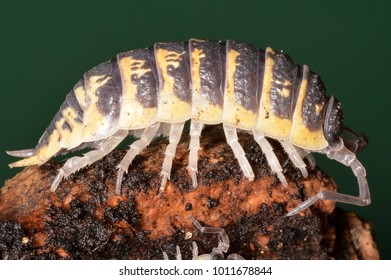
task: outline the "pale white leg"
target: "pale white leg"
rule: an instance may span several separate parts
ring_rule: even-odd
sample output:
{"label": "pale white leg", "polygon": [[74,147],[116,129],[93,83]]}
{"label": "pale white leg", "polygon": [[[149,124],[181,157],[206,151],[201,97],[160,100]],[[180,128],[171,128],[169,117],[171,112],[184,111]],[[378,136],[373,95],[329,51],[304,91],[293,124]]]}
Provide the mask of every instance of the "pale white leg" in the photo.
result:
{"label": "pale white leg", "polygon": [[245,260],[243,257],[235,253],[228,255],[227,260]]}
{"label": "pale white leg", "polygon": [[296,214],[308,208],[319,199],[330,200],[354,205],[363,206],[369,205],[371,202],[369,187],[366,178],[366,173],[365,169],[361,163],[357,160],[355,154],[350,151],[345,147],[341,147],[343,148],[338,151],[334,151],[330,148],[326,148],[323,152],[327,155],[328,158],[333,159],[345,165],[350,167],[357,178],[359,187],[359,196],[357,197],[355,196],[328,191],[320,191],[319,193],[305,201],[296,207],[287,214],[287,216],[291,216]]}
{"label": "pale white leg", "polygon": [[272,171],[272,172],[276,173],[277,176],[282,184],[285,186],[288,184],[285,177],[282,172],[282,168],[274,152],[272,147],[265,137],[264,134],[256,130],[253,130],[253,133],[255,141],[259,144],[262,150],[266,157],[268,163]]}
{"label": "pale white leg", "polygon": [[180,123],[171,124],[171,127],[169,137],[169,143],[166,148],[164,162],[163,162],[161,174],[162,178],[160,189],[159,191],[162,192],[164,191],[167,181],[170,177],[172,162],[175,155],[176,149],[181,137],[184,125],[184,122]]}
{"label": "pale white leg", "polygon": [[316,167],[316,161],[312,153],[308,151],[304,151],[306,152],[305,158],[308,160],[310,168],[313,169]]}
{"label": "pale white leg", "polygon": [[302,159],[306,158],[307,159],[309,163],[309,167],[312,169],[314,169],[316,167],[316,163],[315,159],[313,155],[310,151],[297,147],[296,148],[296,149],[299,155]]}
{"label": "pale white leg", "polygon": [[160,125],[159,130],[158,128],[157,136],[161,136],[168,137],[170,133],[171,125],[170,123],[165,123],[161,122]]}
{"label": "pale white leg", "polygon": [[234,154],[238,161],[242,171],[244,175],[248,180],[252,181],[255,177],[252,169],[250,164],[245,156],[245,153],[243,149],[240,145],[238,141],[238,138],[236,128],[228,126],[224,124],[223,125],[223,126],[227,142],[230,146],[232,149]]}
{"label": "pale white leg", "polygon": [[301,173],[305,179],[308,175],[308,173],[305,162],[302,159],[297,150],[292,144],[289,140],[280,140],[280,142],[285,151],[288,155],[290,159],[296,168],[300,169]]}
{"label": "pale white leg", "polygon": [[182,256],[181,253],[180,248],[177,244],[176,246],[176,253],[175,257],[176,255],[176,260],[182,260]]}
{"label": "pale white leg", "polygon": [[198,160],[198,153],[200,146],[200,138],[201,132],[203,128],[203,124],[193,120],[191,121],[190,132],[190,143],[189,148],[190,152],[189,156],[188,169],[190,172],[192,180],[193,185],[193,189],[197,187],[197,182]]}
{"label": "pale white leg", "polygon": [[[175,254],[176,260],[182,260],[182,257],[181,253],[180,248],[177,244],[176,249],[176,256]],[[163,256],[164,260],[169,260],[167,253],[163,251]]]}
{"label": "pale white leg", "polygon": [[65,177],[67,177],[82,168],[93,163],[98,160],[102,158],[109,153],[118,145],[119,145],[128,134],[128,132],[124,130],[121,130],[96,145],[96,149],[88,152],[82,157],[73,157],[67,160],[63,167],[59,171],[51,186],[51,191],[55,191],[57,188],[61,180]]}
{"label": "pale white leg", "polygon": [[158,122],[144,129],[143,133],[141,134],[140,139],[136,141],[131,144],[129,149],[124,157],[121,161],[118,166],[118,172],[116,186],[116,193],[119,194],[121,193],[121,186],[124,172],[128,172],[129,166],[135,157],[136,156],[149,145],[155,136],[159,128],[160,123]]}
{"label": "pale white leg", "polygon": [[[197,260],[202,260],[215,259],[216,254],[219,258],[224,258],[223,253],[225,253],[228,251],[230,243],[229,238],[227,234],[223,228],[207,227],[201,226],[201,225],[193,216],[189,216],[193,223],[201,233],[218,234],[219,238],[219,242],[218,247],[213,248],[212,252],[209,254],[205,254],[197,257]],[[197,251],[197,255],[198,255],[198,249]],[[194,252],[193,255],[194,257]]]}
{"label": "pale white leg", "polygon": [[192,259],[195,260],[198,258],[198,247],[196,243],[196,242],[193,241],[192,244]]}

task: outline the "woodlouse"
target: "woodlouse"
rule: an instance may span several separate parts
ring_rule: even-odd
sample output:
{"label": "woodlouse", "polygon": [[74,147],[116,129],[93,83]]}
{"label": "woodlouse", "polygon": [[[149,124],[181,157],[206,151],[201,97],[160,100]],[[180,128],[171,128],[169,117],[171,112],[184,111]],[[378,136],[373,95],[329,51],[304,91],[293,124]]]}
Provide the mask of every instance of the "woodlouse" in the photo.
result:
{"label": "woodlouse", "polygon": [[[327,96],[325,87],[320,77],[305,65],[299,67],[286,53],[268,48],[261,50],[248,43],[231,40],[224,42],[209,40],[191,39],[187,42],[156,43],[153,47],[121,53],[115,58],[90,69],[71,91],[34,149],[7,152],[13,156],[26,158],[9,165],[15,167],[43,164],[55,155],[88,147],[94,149],[81,157],[73,157],[67,160],[52,183],[51,190],[55,191],[62,179],[108,154],[128,135],[139,137],[131,146],[119,165],[116,191],[120,194],[122,178],[134,158],[159,134],[167,135],[169,139],[161,172],[162,179],[159,191],[163,191],[171,171],[172,160],[186,121],[191,120],[188,170],[195,188],[197,184],[197,154],[200,147],[199,140],[203,126],[222,123],[227,140],[233,151],[245,176],[250,180],[254,180],[254,173],[237,138],[237,129],[251,133],[265,154],[271,170],[276,174],[283,185],[288,185],[281,166],[266,137],[278,140],[288,154],[290,159],[306,178],[308,174],[303,158],[313,152],[319,152],[351,168],[358,180],[359,197],[332,192],[322,191],[301,204],[287,214],[292,215],[307,208],[319,198],[358,205],[370,205],[370,195],[364,167],[356,158],[355,153],[366,146],[366,138],[361,134],[357,134],[343,125],[343,115],[337,98]],[[341,137],[342,133],[349,134],[351,139]]]}

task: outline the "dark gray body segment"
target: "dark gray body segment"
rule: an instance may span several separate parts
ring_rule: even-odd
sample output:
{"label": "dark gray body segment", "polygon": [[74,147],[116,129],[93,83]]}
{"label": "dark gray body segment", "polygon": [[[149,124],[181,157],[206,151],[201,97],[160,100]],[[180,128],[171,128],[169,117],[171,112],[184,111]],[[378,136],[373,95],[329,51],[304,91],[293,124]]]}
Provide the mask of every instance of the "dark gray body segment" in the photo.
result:
{"label": "dark gray body segment", "polygon": [[303,103],[302,116],[305,124],[309,130],[313,131],[318,130],[322,128],[324,123],[324,115],[326,99],[326,95],[325,93],[326,89],[323,83],[318,74],[312,71],[309,71],[307,88]]}
{"label": "dark gray body segment", "polygon": [[[288,119],[292,119],[293,110],[296,96],[292,93],[296,90],[299,83],[295,83],[295,79],[297,78],[298,68],[299,68],[297,64],[293,62],[291,58],[286,54],[280,51],[276,51],[276,53],[272,56],[275,64],[272,69],[273,77],[273,81],[271,82],[270,93],[271,110],[277,117]],[[293,86],[296,85],[296,88]]]}
{"label": "dark gray body segment", "polygon": [[154,60],[153,51],[152,49],[142,49],[133,51],[119,54],[116,58],[119,60],[126,57],[130,57],[135,60],[139,61],[143,61],[143,65],[140,69],[139,65],[130,66],[134,71],[140,70],[148,70],[152,69],[152,71],[147,71],[142,75],[138,72],[137,74],[133,74],[129,79],[135,85],[137,89],[135,94],[137,101],[141,104],[146,108],[152,108],[157,107],[157,92],[158,86],[156,68],[156,64]]}
{"label": "dark gray body segment", "polygon": [[[117,121],[119,116],[120,108],[120,101],[122,93],[122,88],[121,84],[122,83],[118,84],[119,79],[119,73],[118,66],[115,60],[113,60],[101,64],[93,68],[89,71],[84,74],[84,80],[87,80],[93,77],[103,76],[96,81],[99,83],[107,78],[109,78],[106,83],[99,87],[94,93],[98,99],[98,101],[96,105],[101,114],[105,116],[113,122]],[[87,101],[91,97],[87,95]]]}
{"label": "dark gray body segment", "polygon": [[254,46],[248,43],[232,41],[228,39],[226,48],[228,53],[232,50],[239,53],[239,55],[236,60],[236,66],[234,76],[234,91],[235,99],[244,109],[259,112],[260,91],[259,86],[259,74],[262,78],[262,73],[259,73],[258,69],[259,57],[259,50]]}
{"label": "dark gray body segment", "polygon": [[[343,122],[344,118],[340,102],[333,96],[329,97],[331,98],[327,98],[327,108],[325,113],[323,131],[324,129],[324,134],[327,141],[331,147],[335,147],[341,144],[339,135],[341,135],[343,128]],[[352,133],[355,139],[361,140],[357,134],[355,136],[353,131]],[[366,137],[361,135],[360,134],[364,142]],[[364,146],[367,144],[365,142]]]}
{"label": "dark gray body segment", "polygon": [[201,50],[204,56],[199,58],[200,63],[199,67],[199,71],[200,83],[202,95],[204,97],[213,105],[223,106],[223,89],[225,69],[225,46],[221,46],[219,42],[210,40],[206,40],[202,41],[198,40],[189,40],[189,51],[190,55],[197,49]]}
{"label": "dark gray body segment", "polygon": [[[177,55],[170,55],[164,60],[169,63],[174,63],[178,64],[178,66],[174,67],[170,64],[166,69],[162,69],[162,71],[166,71],[168,76],[170,76],[174,81],[173,89],[175,94],[179,100],[190,103],[191,101],[190,75],[189,72],[189,60],[188,43],[169,42],[171,43],[156,43],[154,46],[155,52],[155,56],[159,48],[173,53]],[[166,81],[164,76],[159,76],[159,83],[160,88],[164,88],[164,84]],[[158,70],[159,75],[162,73]],[[163,65],[158,65],[159,67]]]}
{"label": "dark gray body segment", "polygon": [[[83,111],[81,107],[76,98],[74,91],[73,90],[67,95],[66,100],[62,105],[61,104],[60,111],[64,114],[66,108],[68,108],[68,107],[73,109],[73,111],[77,113],[77,117],[73,119],[77,122],[80,123],[84,122],[83,121]],[[65,118],[67,117],[65,116],[64,116]]]}

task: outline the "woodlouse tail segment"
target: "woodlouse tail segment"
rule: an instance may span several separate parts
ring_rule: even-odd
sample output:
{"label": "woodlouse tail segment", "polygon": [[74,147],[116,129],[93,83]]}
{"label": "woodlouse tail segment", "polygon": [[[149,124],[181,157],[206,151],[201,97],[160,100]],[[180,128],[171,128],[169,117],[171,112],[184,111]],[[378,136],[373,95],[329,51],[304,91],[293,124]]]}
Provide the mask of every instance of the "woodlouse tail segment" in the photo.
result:
{"label": "woodlouse tail segment", "polygon": [[351,168],[354,174],[357,178],[358,183],[359,187],[359,196],[356,196],[327,191],[320,191],[319,193],[305,201],[296,207],[287,214],[287,216],[291,216],[296,214],[308,208],[319,199],[328,200],[350,204],[360,206],[368,206],[371,202],[371,198],[368,183],[366,177],[366,171],[361,162],[357,160],[355,154],[346,147],[343,144],[340,150],[334,150],[329,147],[321,151],[326,154],[328,158],[333,159]]}
{"label": "woodlouse tail segment", "polygon": [[60,138],[59,133],[55,126],[53,122],[47,127],[44,133],[39,140],[36,148],[17,151],[13,151],[7,152],[9,155],[19,157],[25,157],[24,159],[20,160],[9,165],[11,168],[16,167],[21,167],[33,165],[41,165],[43,164],[52,157],[59,153],[63,149],[60,145]]}
{"label": "woodlouse tail segment", "polygon": [[14,157],[20,157],[24,158],[27,157],[31,157],[34,153],[35,149],[26,149],[24,150],[8,151],[6,151],[7,154]]}
{"label": "woodlouse tail segment", "polygon": [[10,164],[9,165],[10,168],[20,167],[24,167],[27,166],[40,164],[40,163],[37,157],[30,157],[28,158],[14,162]]}
{"label": "woodlouse tail segment", "polygon": [[34,165],[40,165],[44,164],[44,163],[62,149],[59,148],[54,150],[55,151],[51,151],[47,148],[50,146],[46,145],[38,149],[31,149],[16,151],[7,151],[7,154],[17,157],[25,157],[24,159],[14,162],[8,165],[12,168],[17,167],[22,167]]}
{"label": "woodlouse tail segment", "polygon": [[10,164],[9,165],[10,168],[18,167],[22,167],[32,165],[40,164],[40,163],[39,159],[35,156],[34,155],[35,149],[26,149],[26,150],[6,151],[7,154],[11,156],[26,158],[12,163]]}

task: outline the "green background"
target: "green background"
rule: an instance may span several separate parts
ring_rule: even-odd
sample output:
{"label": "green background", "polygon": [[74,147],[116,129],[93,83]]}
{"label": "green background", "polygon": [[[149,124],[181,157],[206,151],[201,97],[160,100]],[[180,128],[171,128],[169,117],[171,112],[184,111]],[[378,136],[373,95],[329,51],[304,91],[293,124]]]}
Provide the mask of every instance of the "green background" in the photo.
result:
{"label": "green background", "polygon": [[[283,50],[291,55],[297,63],[306,64],[321,75],[327,86],[329,94],[335,94],[342,103],[346,124],[359,131],[364,131],[370,140],[370,144],[358,157],[366,167],[373,200],[369,207],[347,207],[373,222],[382,259],[391,259],[391,234],[390,213],[391,197],[389,159],[390,152],[391,60],[391,1],[299,1],[166,1],[68,1],[63,2],[49,1],[0,1],[0,76],[1,82],[0,97],[0,187],[7,178],[13,177],[20,169],[10,170],[7,164],[16,160],[6,155],[4,150],[14,150],[34,147],[69,91],[86,70],[113,57],[119,52],[149,46],[158,41],[183,41],[193,37],[209,38],[221,40],[232,39],[250,42],[261,48],[268,46]],[[354,194],[358,193],[356,180],[350,169],[318,155],[318,165],[335,178],[341,192]]]}

